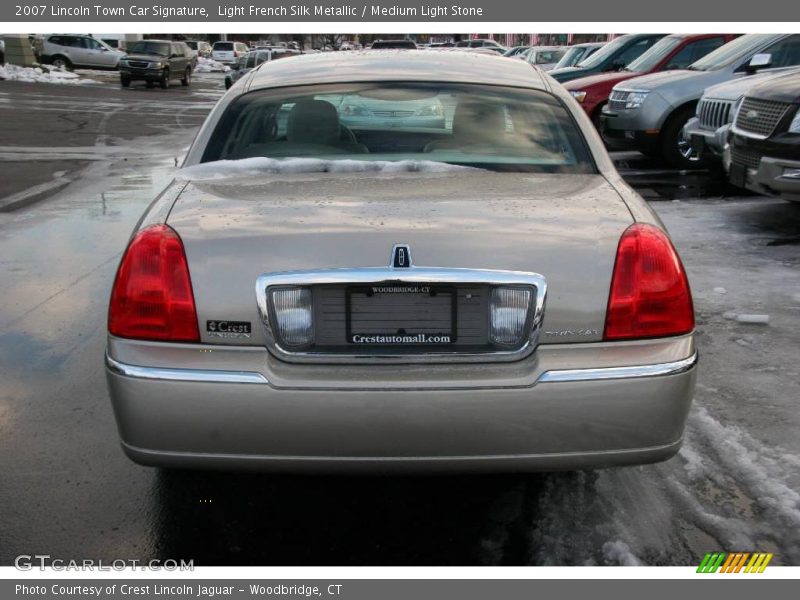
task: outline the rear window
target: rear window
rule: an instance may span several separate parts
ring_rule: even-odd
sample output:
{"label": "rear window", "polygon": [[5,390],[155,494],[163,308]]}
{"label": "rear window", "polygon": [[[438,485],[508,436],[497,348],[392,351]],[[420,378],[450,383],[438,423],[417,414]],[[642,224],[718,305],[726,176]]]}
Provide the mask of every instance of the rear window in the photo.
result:
{"label": "rear window", "polygon": [[213,47],[213,50],[220,51],[231,51],[235,48],[232,42],[216,42]]}
{"label": "rear window", "polygon": [[243,95],[231,103],[215,129],[203,156],[203,162],[261,157],[274,158],[308,158],[395,161],[407,160],[433,161],[500,171],[591,173],[597,172],[582,134],[559,98],[541,91],[465,84],[371,83],[367,84],[325,85],[257,91]]}

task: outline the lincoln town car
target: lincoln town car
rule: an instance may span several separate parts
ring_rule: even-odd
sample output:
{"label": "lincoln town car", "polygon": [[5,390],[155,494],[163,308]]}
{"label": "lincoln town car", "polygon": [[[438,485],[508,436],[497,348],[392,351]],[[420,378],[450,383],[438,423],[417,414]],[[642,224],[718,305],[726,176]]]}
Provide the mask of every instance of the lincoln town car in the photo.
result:
{"label": "lincoln town car", "polygon": [[209,468],[278,471],[522,471],[583,469],[664,461],[679,451],[695,385],[697,357],[693,303],[685,269],[658,215],[619,177],[588,116],[568,92],[542,71],[523,61],[459,51],[372,51],[298,56],[265,64],[247,74],[222,97],[197,134],[181,170],[139,219],[121,259],[111,291],[105,363],[110,394],[124,452],[137,463],[169,468]]}

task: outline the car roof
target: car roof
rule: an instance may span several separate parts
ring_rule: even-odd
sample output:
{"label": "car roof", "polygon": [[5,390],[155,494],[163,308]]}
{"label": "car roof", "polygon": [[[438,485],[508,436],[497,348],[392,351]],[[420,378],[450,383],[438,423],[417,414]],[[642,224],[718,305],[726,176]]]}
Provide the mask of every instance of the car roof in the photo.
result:
{"label": "car roof", "polygon": [[454,50],[446,52],[435,50],[368,50],[360,51],[312,54],[301,55],[274,62],[256,72],[248,86],[250,90],[298,85],[350,82],[385,81],[424,81],[473,83],[546,89],[550,88],[540,72],[524,61],[510,59],[497,54],[492,55]]}

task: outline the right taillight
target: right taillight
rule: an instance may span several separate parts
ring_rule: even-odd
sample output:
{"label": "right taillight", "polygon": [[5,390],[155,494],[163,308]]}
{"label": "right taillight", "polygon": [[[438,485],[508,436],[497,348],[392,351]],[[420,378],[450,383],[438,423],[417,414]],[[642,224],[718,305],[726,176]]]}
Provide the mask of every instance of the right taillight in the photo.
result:
{"label": "right taillight", "polygon": [[196,310],[186,257],[181,239],[173,229],[163,223],[144,228],[135,235],[122,258],[113,287],[109,308],[108,331],[114,336],[136,339],[179,342],[199,342],[199,334]]}
{"label": "right taillight", "polygon": [[684,334],[694,330],[694,314],[691,293],[685,271],[676,251],[665,233],[655,226],[646,224],[634,224],[624,232],[619,242],[609,297],[604,335],[604,340],[613,340],[660,337]]}

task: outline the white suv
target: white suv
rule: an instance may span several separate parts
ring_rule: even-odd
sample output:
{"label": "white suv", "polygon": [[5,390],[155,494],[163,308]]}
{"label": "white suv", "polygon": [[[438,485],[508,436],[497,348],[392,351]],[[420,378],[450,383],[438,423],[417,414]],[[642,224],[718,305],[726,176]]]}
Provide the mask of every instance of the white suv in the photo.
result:
{"label": "white suv", "polygon": [[42,62],[51,64],[56,67],[70,69],[76,67],[85,67],[109,69],[116,69],[120,59],[125,53],[110,47],[105,43],[88,35],[58,34],[58,35],[45,35],[42,44],[41,58]]}
{"label": "white suv", "polygon": [[212,59],[223,64],[232,64],[236,62],[239,57],[244,55],[250,51],[249,47],[245,44],[241,42],[225,41],[219,41],[214,43],[212,50]]}

